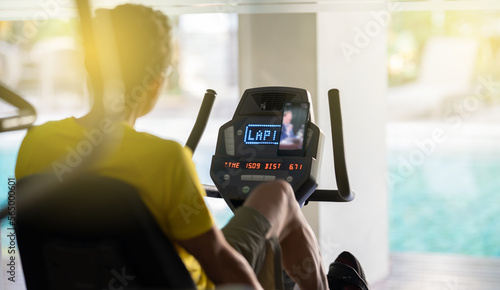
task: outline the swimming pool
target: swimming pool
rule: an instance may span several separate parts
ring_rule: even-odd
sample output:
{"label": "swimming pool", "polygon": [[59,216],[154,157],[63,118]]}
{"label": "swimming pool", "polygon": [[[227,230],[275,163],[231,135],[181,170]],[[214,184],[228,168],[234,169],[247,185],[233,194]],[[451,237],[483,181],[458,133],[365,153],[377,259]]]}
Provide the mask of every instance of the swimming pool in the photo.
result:
{"label": "swimming pool", "polygon": [[[433,252],[488,256],[500,256],[500,155],[481,152],[461,152],[445,153],[441,152],[430,157],[421,166],[415,167],[413,173],[402,180],[389,187],[389,208],[390,250],[398,252]],[[388,169],[389,174],[399,172],[400,156],[405,156],[409,152],[389,151]]]}
{"label": "swimming pool", "polygon": [[[437,121],[406,123],[393,123],[387,125],[389,212],[390,249],[394,252],[432,252],[462,254],[480,256],[500,256],[500,124],[493,122],[469,122],[465,121],[459,125],[450,126],[446,123]],[[442,133],[442,140],[429,137],[438,130]]]}

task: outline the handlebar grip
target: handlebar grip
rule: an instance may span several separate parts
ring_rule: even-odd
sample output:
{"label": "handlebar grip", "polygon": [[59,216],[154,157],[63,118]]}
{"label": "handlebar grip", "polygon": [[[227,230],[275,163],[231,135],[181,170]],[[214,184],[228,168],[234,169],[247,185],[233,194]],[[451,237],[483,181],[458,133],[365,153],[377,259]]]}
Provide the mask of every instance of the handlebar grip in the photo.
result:
{"label": "handlebar grip", "polygon": [[193,153],[194,153],[206,127],[215,99],[216,95],[215,91],[211,89],[207,89],[203,100],[196,120],[192,130],[188,139],[185,146],[191,149]]}

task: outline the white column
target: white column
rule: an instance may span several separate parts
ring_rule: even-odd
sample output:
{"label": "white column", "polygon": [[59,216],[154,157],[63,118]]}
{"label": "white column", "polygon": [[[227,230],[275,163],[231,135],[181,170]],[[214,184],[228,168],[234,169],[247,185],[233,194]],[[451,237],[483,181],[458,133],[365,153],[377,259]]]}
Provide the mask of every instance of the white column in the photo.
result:
{"label": "white column", "polygon": [[239,81],[241,93],[247,88],[263,86],[289,86],[307,89],[314,98],[316,94],[316,35],[315,31],[316,19],[315,14],[252,14],[239,16]]}
{"label": "white column", "polygon": [[[370,282],[378,281],[387,275],[389,270],[388,231],[386,178],[385,115],[385,95],[387,83],[386,60],[387,42],[386,23],[378,22],[372,12],[344,12],[340,13],[318,13],[317,18],[318,103],[327,104],[327,93],[330,88],[340,89],[346,159],[351,188],[356,192],[356,199],[349,203],[320,203],[319,208],[319,238],[325,260],[329,262],[344,250],[351,251],[360,261]],[[321,188],[336,188],[333,169],[328,161],[333,160],[330,137],[326,144],[319,180]],[[320,105],[318,115],[319,126],[330,136],[329,114],[327,105]]]}
{"label": "white column", "polygon": [[[371,283],[388,275],[389,262],[388,243],[385,142],[386,38],[386,27],[379,23],[378,28],[374,26],[372,13],[364,12],[347,13],[291,14],[239,15],[239,76],[241,93],[247,88],[262,86],[292,86],[306,89],[311,93],[316,113],[316,121],[325,133],[326,140],[320,178],[320,188],[335,188],[328,106],[327,91],[332,88],[338,88],[341,92],[347,164],[352,189],[357,193],[356,199],[350,203],[310,203],[303,210],[318,238],[326,267],[332,262],[341,251],[349,250],[359,258]],[[369,35],[363,36],[363,31],[367,25]]]}

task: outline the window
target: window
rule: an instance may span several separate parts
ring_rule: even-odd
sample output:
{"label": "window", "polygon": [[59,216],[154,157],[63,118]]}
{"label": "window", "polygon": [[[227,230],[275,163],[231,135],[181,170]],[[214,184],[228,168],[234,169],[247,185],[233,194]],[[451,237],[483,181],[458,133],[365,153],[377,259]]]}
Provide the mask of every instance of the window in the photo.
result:
{"label": "window", "polygon": [[388,58],[389,87],[388,92],[388,181],[390,193],[390,238],[392,251],[440,252],[475,255],[499,256],[498,247],[500,237],[495,230],[500,223],[498,216],[500,197],[498,193],[500,169],[500,153],[498,145],[500,141],[500,71],[497,64],[500,57],[500,46],[499,11],[430,11],[416,12],[410,11],[394,13],[389,35]]}

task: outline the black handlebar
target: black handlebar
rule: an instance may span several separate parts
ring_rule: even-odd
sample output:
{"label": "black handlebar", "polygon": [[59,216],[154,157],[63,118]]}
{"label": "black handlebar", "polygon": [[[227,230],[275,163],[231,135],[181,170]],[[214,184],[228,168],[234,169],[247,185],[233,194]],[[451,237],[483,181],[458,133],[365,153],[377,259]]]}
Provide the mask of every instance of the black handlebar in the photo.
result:
{"label": "black handlebar", "polygon": [[349,183],[345,157],[343,137],[343,129],[341,112],[339,90],[337,89],[330,89],[328,92],[332,141],[334,158],[334,169],[338,190],[326,190],[318,189],[309,197],[308,201],[323,201],[346,202],[352,201],[354,198],[354,192],[351,191]]}
{"label": "black handlebar", "polygon": [[196,120],[192,130],[188,139],[185,146],[191,149],[193,153],[194,153],[200,140],[203,133],[206,127],[216,95],[215,91],[211,89],[207,89],[203,100]]}
{"label": "black handlebar", "polygon": [[3,84],[0,84],[0,98],[4,100],[19,109],[15,116],[0,117],[0,132],[4,132],[29,128],[36,120],[36,112],[33,106],[29,103],[23,99],[23,98],[4,86]]}

